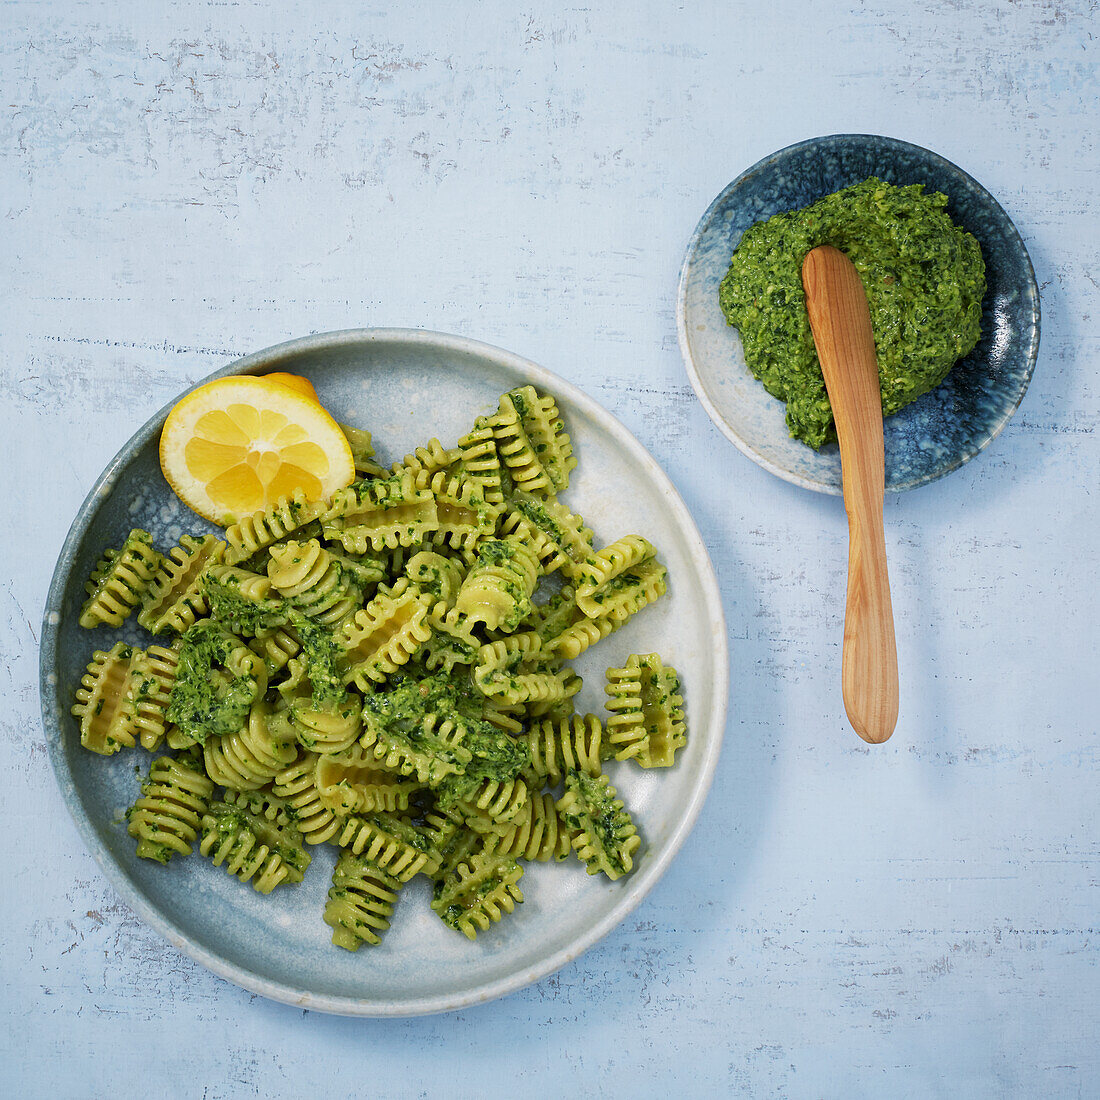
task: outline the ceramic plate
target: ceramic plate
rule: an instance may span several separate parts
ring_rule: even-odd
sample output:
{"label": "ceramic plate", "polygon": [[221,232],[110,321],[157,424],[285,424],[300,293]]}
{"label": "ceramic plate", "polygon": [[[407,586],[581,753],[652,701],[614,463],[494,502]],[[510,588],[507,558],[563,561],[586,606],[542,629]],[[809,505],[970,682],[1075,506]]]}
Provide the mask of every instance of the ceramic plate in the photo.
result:
{"label": "ceramic plate", "polygon": [[674,769],[649,771],[609,761],[607,770],[639,826],[646,846],[633,874],[616,882],[587,875],[579,861],[526,865],[523,906],[473,943],[444,926],[429,908],[430,886],[422,876],[405,888],[383,945],[353,954],[330,945],[330,931],[321,918],[336,850],[327,845],[312,849],[314,861],[303,883],[263,897],[196,854],[167,868],[138,858],[119,816],[137,795],[134,764],[148,765],[147,754],[133,749],[105,759],[80,748],[77,721],[69,713],[75,689],[93,650],[108,647],[118,635],[137,641],[139,632],[84,631],[76,624],[85,581],[104,548],[118,545],[133,526],[145,527],[165,549],[184,532],[209,529],[173,497],[158,468],[157,444],[167,407],[131,439],[98,480],[69,532],[49,591],[41,659],[43,724],[62,794],[88,846],[127,904],[171,943],[215,972],[256,993],[308,1008],[351,1015],[403,1015],[444,1011],[488,1000],[532,983],[580,954],[626,917],[660,878],[693,825],[711,781],[724,728],[728,685],[726,631],[715,575],[695,524],[665,473],[621,424],[582,391],[518,356],[463,338],[410,330],[359,330],[308,337],[243,358],[213,376],[281,370],[306,375],[337,419],[371,429],[383,460],[394,461],[433,435],[452,442],[508,388],[529,383],[556,396],[580,460],[564,499],[585,518],[603,544],[635,530],[651,538],[670,571],[669,594],[574,663],[585,680],[577,711],[603,713],[603,672],[635,652],[658,651],[682,673],[690,739]]}
{"label": "ceramic plate", "polygon": [[834,443],[816,452],[787,434],[784,403],[769,395],[746,367],[737,330],[728,325],[718,305],[719,286],[741,234],[757,221],[800,207],[873,175],[897,185],[917,183],[948,196],[950,217],[979,240],[988,273],[980,342],[971,354],[957,364],[941,385],[885,421],[886,488],[894,492],[917,487],[953,471],[988,445],[1012,416],[1029,384],[1039,344],[1039,298],[1033,268],[1020,236],[1001,206],[979,183],[951,162],[917,145],[874,135],[836,135],[805,141],[772,154],[743,173],[714,200],[697,227],[685,257],[679,286],[678,319],[680,345],[694,389],[714,422],[739,449],[770,472],[807,488],[838,495],[841,491],[839,450]]}

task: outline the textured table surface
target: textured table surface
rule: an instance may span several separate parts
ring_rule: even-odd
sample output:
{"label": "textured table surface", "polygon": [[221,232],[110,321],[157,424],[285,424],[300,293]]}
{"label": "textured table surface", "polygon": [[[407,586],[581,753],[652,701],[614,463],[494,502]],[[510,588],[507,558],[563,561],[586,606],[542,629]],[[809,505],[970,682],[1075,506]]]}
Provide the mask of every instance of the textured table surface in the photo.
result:
{"label": "textured table surface", "polygon": [[[0,387],[4,575],[0,817],[7,840],[0,858],[0,1081],[16,1096],[515,1095],[663,1096],[680,1084],[703,1096],[1094,1096],[1100,1093],[1100,859],[1096,699],[1098,414],[1098,12],[1095,0],[628,5],[271,3],[43,3],[9,0],[0,9]],[[358,325],[419,326],[466,334],[516,350],[571,379],[619,416],[666,468],[696,516],[719,574],[732,643],[732,711],[715,785],[696,829],[669,873],[631,918],[586,955],[533,987],[495,1003],[447,1016],[385,1022],[324,1017],[255,998],[216,978],[154,936],[119,902],[80,842],[55,788],[38,716],[37,647],[45,590],[65,531],[94,478],[126,438],[172,395],[230,358],[299,334]],[[1043,290],[1043,339],[1033,384],[1017,416],[987,452],[946,480],[888,501],[886,513],[902,676],[902,718],[892,741],[870,750],[847,729],[837,688],[847,530],[841,504],[777,481],[736,452],[709,422],[688,385],[675,338],[674,296],[681,253],[700,213],[728,180],[769,151],[811,135],[847,131],[882,132],[932,147],[970,171],[998,197],[1023,234]]]}

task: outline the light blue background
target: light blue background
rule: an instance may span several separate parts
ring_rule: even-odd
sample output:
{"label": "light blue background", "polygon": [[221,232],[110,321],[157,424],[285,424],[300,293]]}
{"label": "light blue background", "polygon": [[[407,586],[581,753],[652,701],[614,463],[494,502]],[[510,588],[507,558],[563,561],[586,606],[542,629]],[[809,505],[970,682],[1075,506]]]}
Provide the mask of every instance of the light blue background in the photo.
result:
{"label": "light blue background", "polygon": [[[0,9],[0,455],[4,558],[0,816],[6,841],[0,861],[0,1074],[16,1096],[541,1095],[663,1096],[680,1087],[700,1096],[1093,1096],[1100,1093],[1100,860],[1096,700],[1098,413],[1098,13],[1090,0],[941,3],[538,4],[48,3],[10,0]],[[123,908],[82,847],[54,786],[37,713],[37,644],[42,603],[57,549],[93,478],[135,428],[186,385],[236,356],[302,333],[358,325],[424,326],[474,336],[524,354],[575,382],[621,417],[666,468],[694,511],[719,573],[732,640],[732,716],[713,792],[677,863],[632,919],[564,971],[500,1002],[448,1016],[391,1022],[333,1019],[252,998],[181,957]],[[989,450],[946,480],[888,501],[886,516],[902,677],[902,716],[893,740],[872,750],[847,729],[838,692],[847,527],[840,502],[799,490],[760,471],[723,439],[693,397],[679,356],[673,313],[678,263],[698,216],[727,181],[766,153],[807,136],[840,131],[880,132],[932,147],[973,174],[1000,199],[1026,239],[1043,292],[1043,340],[1034,382],[1017,416]]]}

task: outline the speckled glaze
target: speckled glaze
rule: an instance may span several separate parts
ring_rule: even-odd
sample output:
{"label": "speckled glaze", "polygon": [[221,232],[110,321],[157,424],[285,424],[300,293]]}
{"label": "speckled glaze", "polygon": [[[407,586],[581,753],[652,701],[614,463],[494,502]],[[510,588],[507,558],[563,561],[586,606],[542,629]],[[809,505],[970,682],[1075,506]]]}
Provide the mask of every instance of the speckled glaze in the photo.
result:
{"label": "speckled glaze", "polygon": [[138,432],[105,470],[82,507],[62,548],[46,604],[41,651],[42,716],[51,755],[63,796],[89,848],[126,902],[171,943],[222,976],[265,996],[321,1011],[368,1016],[424,1014],[458,1008],[509,993],[557,969],[602,937],[635,907],[664,872],[695,821],[711,781],[725,724],[728,684],[726,628],[714,572],[698,531],[676,490],[645,449],[606,411],[576,388],[527,360],[470,339],[421,331],[380,329],[337,332],[286,343],[237,361],[212,376],[285,370],[306,375],[337,419],[370,428],[383,458],[392,461],[432,435],[451,441],[508,388],[529,382],[555,395],[573,437],[579,462],[566,498],[605,542],[636,529],[652,539],[670,570],[669,595],[574,663],[585,679],[577,710],[602,713],[604,668],[621,665],[629,653],[657,650],[682,672],[691,736],[676,768],[654,773],[611,762],[610,777],[637,820],[646,845],[634,874],[614,882],[588,877],[577,860],[555,865],[531,864],[521,884],[527,900],[517,913],[472,944],[443,925],[428,908],[429,886],[422,877],[406,887],[383,945],[351,954],[332,946],[321,916],[336,850],[318,846],[304,884],[263,897],[196,855],[165,868],[138,858],[119,816],[137,795],[134,765],[147,766],[148,754],[131,749],[106,760],[80,749],[77,721],[69,713],[75,688],[93,649],[107,648],[118,635],[138,641],[139,629],[83,631],[76,623],[85,581],[104,547],[118,545],[132,526],[146,527],[164,549],[184,532],[211,529],[178,502],[160,475],[156,445],[168,406]]}
{"label": "speckled glaze", "polygon": [[739,449],[769,471],[806,488],[833,494],[841,493],[840,451],[833,443],[817,452],[789,436],[784,418],[785,404],[770,395],[748,370],[737,330],[727,324],[718,304],[719,286],[741,234],[756,222],[803,205],[874,175],[896,185],[919,183],[948,195],[950,217],[978,239],[988,272],[980,343],[938,387],[885,421],[886,489],[897,492],[917,487],[955,470],[987,446],[1010,419],[1027,389],[1038,353],[1040,306],[1033,269],[1023,242],[1004,210],[978,182],[951,162],[926,149],[895,139],[872,135],[835,135],[803,141],[768,156],[739,176],[712,202],[694,233],[681,270],[678,307],[679,341],[692,384],[712,420]]}

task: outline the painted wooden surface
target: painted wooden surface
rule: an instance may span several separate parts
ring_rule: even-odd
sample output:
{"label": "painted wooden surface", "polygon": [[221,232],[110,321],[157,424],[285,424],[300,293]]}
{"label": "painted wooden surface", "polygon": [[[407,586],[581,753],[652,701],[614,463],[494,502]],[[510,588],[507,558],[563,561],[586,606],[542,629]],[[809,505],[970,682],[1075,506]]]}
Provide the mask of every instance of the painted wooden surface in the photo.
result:
{"label": "painted wooden surface", "polygon": [[[682,1085],[701,1096],[1094,1096],[1100,1093],[1100,859],[1096,701],[1098,413],[1098,5],[1092,0],[626,5],[219,2],[7,2],[0,9],[0,408],[4,563],[0,813],[7,838],[0,866],[0,1073],[8,1096],[515,1095],[661,1096]],[[80,843],[55,791],[38,718],[36,666],[40,611],[57,549],[93,478],[135,428],[183,387],[235,356],[305,332],[370,324],[426,326],[508,346],[573,380],[622,418],[668,470],[697,517],[719,573],[732,637],[732,715],[713,793],[678,862],[634,917],[581,959],[521,994],[453,1016],[384,1022],[332,1019],[252,998],[178,955],[121,906]],[[1019,413],[990,450],[944,481],[887,501],[886,516],[902,682],[901,721],[888,745],[867,747],[847,728],[838,687],[847,527],[840,501],[795,489],[751,465],[714,430],[688,386],[674,336],[674,292],[683,246],[707,202],[748,163],[796,139],[836,131],[878,131],[932,147],[976,175],[1003,203],[1024,235],[1043,288],[1043,340],[1036,377]]]}

